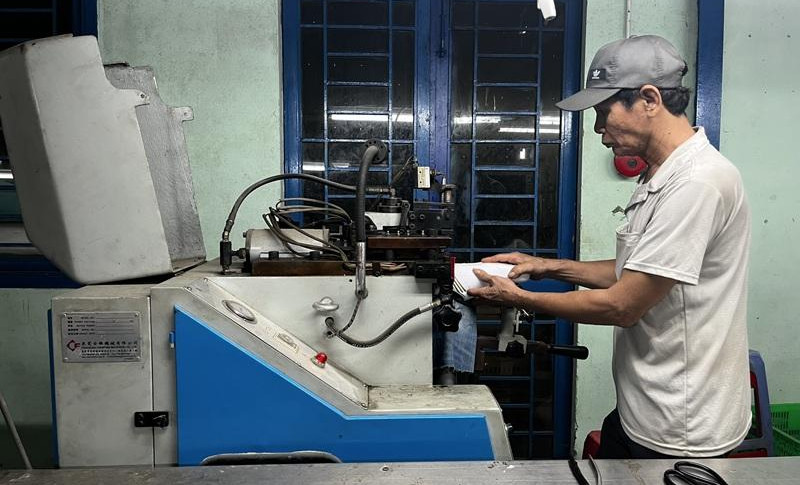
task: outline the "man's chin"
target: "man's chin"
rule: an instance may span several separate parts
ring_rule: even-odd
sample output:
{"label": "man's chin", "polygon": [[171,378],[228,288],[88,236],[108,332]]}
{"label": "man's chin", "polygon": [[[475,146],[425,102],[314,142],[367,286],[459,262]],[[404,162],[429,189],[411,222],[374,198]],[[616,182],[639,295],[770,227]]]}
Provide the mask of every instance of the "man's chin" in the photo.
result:
{"label": "man's chin", "polygon": [[624,149],[616,147],[611,147],[613,154],[617,157],[623,157],[628,156],[633,157],[638,155],[634,153]]}

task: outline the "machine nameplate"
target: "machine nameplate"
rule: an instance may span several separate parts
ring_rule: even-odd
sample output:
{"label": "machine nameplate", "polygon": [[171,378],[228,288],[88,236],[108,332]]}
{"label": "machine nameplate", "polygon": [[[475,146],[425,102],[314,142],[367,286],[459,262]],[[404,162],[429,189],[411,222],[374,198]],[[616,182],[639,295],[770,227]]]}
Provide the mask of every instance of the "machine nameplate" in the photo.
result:
{"label": "machine nameplate", "polygon": [[129,312],[71,312],[62,314],[61,330],[62,342],[62,354],[64,362],[126,362],[141,361],[141,341],[140,330],[141,316],[139,312]]}

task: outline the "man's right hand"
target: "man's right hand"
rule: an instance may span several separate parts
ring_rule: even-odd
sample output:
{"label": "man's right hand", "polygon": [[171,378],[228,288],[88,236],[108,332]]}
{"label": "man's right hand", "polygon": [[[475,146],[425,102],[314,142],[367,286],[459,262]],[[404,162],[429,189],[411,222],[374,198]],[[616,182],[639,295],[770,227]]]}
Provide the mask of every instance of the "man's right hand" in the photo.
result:
{"label": "man's right hand", "polygon": [[523,274],[529,274],[531,278],[537,280],[547,277],[549,271],[547,263],[552,260],[516,252],[512,253],[504,253],[498,254],[482,259],[482,262],[506,263],[515,265],[507,276],[512,279]]}

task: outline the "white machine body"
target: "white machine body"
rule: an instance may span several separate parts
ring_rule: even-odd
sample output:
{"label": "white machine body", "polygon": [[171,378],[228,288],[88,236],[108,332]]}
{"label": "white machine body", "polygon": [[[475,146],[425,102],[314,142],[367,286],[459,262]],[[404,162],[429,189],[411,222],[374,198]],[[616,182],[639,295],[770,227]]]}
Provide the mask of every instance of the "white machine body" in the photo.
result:
{"label": "white machine body", "polygon": [[[220,276],[212,262],[152,287],[137,285],[88,286],[53,298],[52,328],[54,395],[59,462],[61,467],[123,465],[166,465],[178,463],[177,409],[174,331],[176,307],[199,317],[218,332],[277,369],[346,414],[368,416],[375,413],[483,413],[491,432],[494,454],[497,459],[512,459],[500,407],[485,386],[432,387],[431,318],[429,313],[414,318],[379,346],[357,349],[326,335],[325,316],[334,315],[339,323],[350,318],[353,282],[351,277],[270,277]],[[408,276],[368,277],[372,295],[364,301],[352,326],[352,336],[364,339],[376,336],[405,311],[430,302],[430,284]],[[135,428],[134,413],[143,411],[164,411],[170,414],[170,425],[164,428]],[[137,329],[139,345],[104,346],[109,332],[130,343],[132,329]],[[327,296],[341,305],[335,312],[319,311],[312,305]],[[89,358],[80,358],[74,341],[102,342],[88,346]],[[67,324],[78,319],[85,323],[80,339]],[[328,355],[328,363],[321,368],[311,361],[319,351]]]}

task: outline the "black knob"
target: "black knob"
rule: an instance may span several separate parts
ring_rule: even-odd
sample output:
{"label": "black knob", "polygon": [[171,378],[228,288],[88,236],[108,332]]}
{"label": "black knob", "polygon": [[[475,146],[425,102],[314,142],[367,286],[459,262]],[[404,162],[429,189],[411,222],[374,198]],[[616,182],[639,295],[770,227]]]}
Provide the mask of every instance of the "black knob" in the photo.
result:
{"label": "black knob", "polygon": [[460,311],[456,310],[453,306],[448,304],[442,306],[434,312],[433,318],[436,323],[441,326],[444,331],[457,331],[459,322],[460,322],[462,315]]}
{"label": "black knob", "polygon": [[516,341],[512,341],[507,344],[506,350],[506,354],[512,357],[518,358],[525,355],[525,351],[521,343]]}

